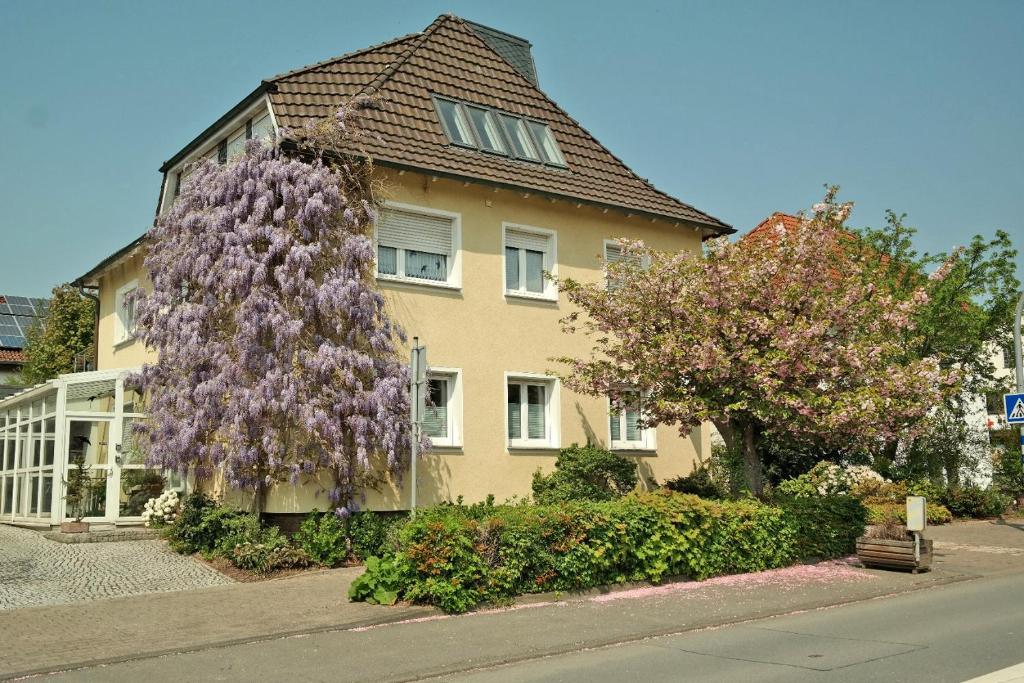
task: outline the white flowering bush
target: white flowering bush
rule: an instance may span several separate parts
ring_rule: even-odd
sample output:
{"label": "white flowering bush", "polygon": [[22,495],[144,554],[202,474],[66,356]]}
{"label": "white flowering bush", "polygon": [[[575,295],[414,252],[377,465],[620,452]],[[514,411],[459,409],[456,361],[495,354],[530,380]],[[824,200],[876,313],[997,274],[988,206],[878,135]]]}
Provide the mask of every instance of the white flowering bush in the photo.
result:
{"label": "white flowering bush", "polygon": [[846,467],[827,461],[818,462],[809,472],[779,484],[779,493],[800,497],[806,497],[836,495],[857,495],[859,491],[875,489],[887,482],[882,476],[868,466],[856,465]]}
{"label": "white flowering bush", "polygon": [[165,492],[158,497],[149,499],[145,504],[142,516],[145,527],[161,527],[173,523],[177,516],[180,509],[180,503],[177,491],[170,490]]}

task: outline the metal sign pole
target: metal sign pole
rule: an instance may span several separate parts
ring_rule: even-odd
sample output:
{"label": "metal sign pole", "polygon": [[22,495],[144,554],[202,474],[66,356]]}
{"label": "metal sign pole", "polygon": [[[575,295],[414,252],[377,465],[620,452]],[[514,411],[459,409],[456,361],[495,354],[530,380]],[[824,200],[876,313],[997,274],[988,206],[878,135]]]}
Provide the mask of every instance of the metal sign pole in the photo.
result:
{"label": "metal sign pole", "polygon": [[417,499],[417,464],[419,453],[419,441],[421,436],[425,397],[426,359],[426,348],[419,345],[418,337],[414,337],[410,361],[410,395],[411,443],[411,515],[416,515]]}
{"label": "metal sign pole", "polygon": [[[1022,358],[1021,324],[1022,310],[1024,307],[1024,292],[1022,292],[1019,298],[1015,309],[1014,326],[1014,353],[1016,384],[1016,390],[1018,394],[1024,393],[1024,358]],[[1021,459],[1024,464],[1024,426],[1021,426],[1020,431]]]}

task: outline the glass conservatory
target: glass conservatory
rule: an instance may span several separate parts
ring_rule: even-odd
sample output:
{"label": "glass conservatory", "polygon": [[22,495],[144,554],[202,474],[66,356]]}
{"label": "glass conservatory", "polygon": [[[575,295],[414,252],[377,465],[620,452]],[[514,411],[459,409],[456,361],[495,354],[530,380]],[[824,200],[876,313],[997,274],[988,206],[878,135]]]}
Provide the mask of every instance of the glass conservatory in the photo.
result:
{"label": "glass conservatory", "polygon": [[163,471],[146,468],[144,456],[133,443],[131,424],[143,418],[140,395],[124,386],[125,369],[69,374],[25,390],[0,401],[0,521],[25,525],[54,526],[75,517],[75,511],[67,508],[64,498],[69,468],[83,467],[87,482],[81,506],[82,520],[97,525],[140,524],[145,502],[170,487],[179,488]]}

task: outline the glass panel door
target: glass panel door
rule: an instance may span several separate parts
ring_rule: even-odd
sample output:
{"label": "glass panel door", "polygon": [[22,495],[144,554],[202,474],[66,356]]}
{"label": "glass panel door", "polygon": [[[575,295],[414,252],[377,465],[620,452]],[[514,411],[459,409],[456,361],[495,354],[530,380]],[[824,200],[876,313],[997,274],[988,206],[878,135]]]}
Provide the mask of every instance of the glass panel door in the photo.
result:
{"label": "glass panel door", "polygon": [[125,415],[121,423],[121,441],[119,451],[115,458],[118,474],[118,518],[140,517],[148,500],[160,496],[165,488],[166,480],[161,470],[145,468],[145,455],[137,445],[132,425],[142,418]]}
{"label": "glass panel door", "polygon": [[[113,481],[111,475],[112,465],[109,459],[111,419],[68,419],[68,440],[67,466],[64,479],[71,482],[75,470],[81,467],[84,471],[84,494],[76,511],[71,504],[66,505],[65,518],[72,519],[80,514],[84,518],[112,519],[116,517],[117,509],[116,504],[108,507],[108,481]],[[67,488],[66,483],[61,488],[64,494]]]}

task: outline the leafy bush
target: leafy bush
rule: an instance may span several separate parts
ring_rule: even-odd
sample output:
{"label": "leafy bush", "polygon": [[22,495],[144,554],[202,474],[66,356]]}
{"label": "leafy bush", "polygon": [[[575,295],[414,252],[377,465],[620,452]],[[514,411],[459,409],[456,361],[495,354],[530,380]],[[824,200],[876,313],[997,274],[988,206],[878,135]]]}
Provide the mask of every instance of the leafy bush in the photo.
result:
{"label": "leafy bush", "polygon": [[[868,524],[878,525],[906,524],[906,504],[883,501],[876,501],[868,500],[863,503],[868,513]],[[938,503],[929,502],[927,506],[926,517],[928,525],[939,525],[946,524],[952,521],[953,515],[947,508]]]}
{"label": "leafy bush", "polygon": [[535,501],[539,504],[550,504],[574,501],[605,501],[624,496],[635,488],[638,480],[636,464],[609,451],[590,445],[581,447],[575,444],[568,448],[561,450],[555,464],[555,471],[545,476],[539,470],[533,474],[532,488]]}
{"label": "leafy bush", "polygon": [[[700,580],[717,575],[755,571],[784,566],[804,556],[825,557],[846,554],[863,527],[863,509],[854,501],[802,501],[783,508],[752,501],[714,501],[664,490],[648,493],[634,493],[618,500],[547,505],[494,506],[484,512],[450,504],[421,511],[402,528],[393,564],[367,563],[367,572],[351,593],[353,600],[366,599],[379,585],[410,601],[432,604],[451,612],[462,612],[484,602],[503,603],[520,594],[554,590],[565,591],[635,580],[658,582],[677,574]],[[797,533],[822,536],[822,540],[797,539]]]}
{"label": "leafy bush", "polygon": [[172,549],[182,554],[201,553],[207,557],[222,556],[238,567],[257,573],[264,573],[282,568],[307,566],[312,562],[304,550],[292,546],[276,527],[263,528],[257,515],[219,504],[201,493],[193,493],[186,498],[174,523],[165,532]]}
{"label": "leafy bush", "polygon": [[941,503],[957,518],[981,518],[994,517],[1003,513],[1011,502],[1008,497],[993,489],[985,489],[974,486],[965,486],[961,487],[948,487],[941,496]]}
{"label": "leafy bush", "polygon": [[673,492],[695,495],[702,498],[711,499],[720,499],[726,497],[727,490],[713,479],[709,468],[703,466],[696,467],[690,475],[676,477],[665,482],[665,487]]}
{"label": "leafy bush", "polygon": [[374,556],[370,556],[365,559],[366,571],[354,580],[349,589],[348,596],[351,601],[364,601],[373,604],[392,605],[397,601],[402,583],[400,569],[394,558],[387,558],[381,559]]}
{"label": "leafy bush", "polygon": [[227,557],[237,567],[260,574],[280,569],[303,567],[309,566],[312,562],[305,550],[292,546],[275,526],[264,530],[254,538],[235,545]]}
{"label": "leafy bush", "polygon": [[357,558],[364,561],[370,557],[377,557],[393,554],[397,546],[397,538],[398,532],[408,519],[407,513],[393,513],[387,514],[375,512],[360,512],[350,517],[348,533],[351,543],[352,552]]}
{"label": "leafy bush", "polygon": [[867,521],[868,511],[859,500],[851,496],[837,496],[789,497],[778,497],[774,502],[784,510],[788,522],[794,533],[797,555],[802,558],[825,558],[843,556],[854,552],[857,538],[863,535]]}
{"label": "leafy bush", "polygon": [[1024,464],[1022,464],[1019,442],[1019,432],[1015,428],[992,431],[991,435],[993,450],[993,484],[1000,491],[1006,495],[1019,501],[1024,499]]}
{"label": "leafy bush", "polygon": [[306,517],[294,539],[314,563],[325,566],[332,567],[342,564],[348,558],[348,534],[345,523],[331,512],[323,513],[314,508]]}
{"label": "leafy bush", "polygon": [[211,551],[216,545],[218,538],[209,536],[209,530],[203,526],[203,521],[208,512],[215,508],[216,504],[213,500],[202,493],[196,492],[187,496],[182,503],[180,512],[172,525],[166,528],[164,533],[172,549],[183,554],[190,554],[201,551]]}

